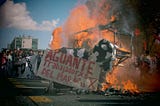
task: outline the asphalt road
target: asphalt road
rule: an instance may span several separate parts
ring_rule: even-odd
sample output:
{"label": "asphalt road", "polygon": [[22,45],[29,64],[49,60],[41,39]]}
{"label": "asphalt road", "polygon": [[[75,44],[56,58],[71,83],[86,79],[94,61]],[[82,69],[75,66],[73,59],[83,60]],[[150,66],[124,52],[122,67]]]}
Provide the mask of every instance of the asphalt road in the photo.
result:
{"label": "asphalt road", "polygon": [[50,88],[47,93],[46,91],[45,93],[47,87],[49,83],[48,81],[40,79],[33,80],[29,79],[15,78],[4,78],[0,80],[1,87],[0,85],[0,106],[49,106],[104,106],[111,105],[109,106],[120,105],[146,105],[150,104],[151,105],[159,104],[160,93],[158,92],[135,94],[110,94],[106,95],[94,92],[77,94],[74,90],[72,90],[69,88],[61,86],[61,89],[57,89],[50,87]]}

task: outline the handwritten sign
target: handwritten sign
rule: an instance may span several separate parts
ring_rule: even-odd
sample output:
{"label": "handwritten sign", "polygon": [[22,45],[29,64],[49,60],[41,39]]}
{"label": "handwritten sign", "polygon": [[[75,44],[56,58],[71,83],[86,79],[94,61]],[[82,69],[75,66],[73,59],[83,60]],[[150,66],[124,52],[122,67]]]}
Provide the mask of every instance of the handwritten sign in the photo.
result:
{"label": "handwritten sign", "polygon": [[82,89],[97,90],[98,82],[100,73],[100,69],[96,62],[73,56],[68,54],[51,50],[46,50],[42,59],[37,75],[41,77],[58,83],[69,86]]}

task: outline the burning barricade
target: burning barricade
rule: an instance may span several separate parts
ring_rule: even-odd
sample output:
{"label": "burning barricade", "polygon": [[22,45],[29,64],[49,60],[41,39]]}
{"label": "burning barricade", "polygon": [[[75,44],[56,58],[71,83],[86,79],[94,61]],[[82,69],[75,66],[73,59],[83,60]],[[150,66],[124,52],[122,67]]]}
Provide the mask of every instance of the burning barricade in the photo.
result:
{"label": "burning barricade", "polygon": [[102,83],[107,81],[106,80],[106,74],[112,71],[115,66],[122,62],[129,57],[130,57],[130,52],[125,51],[105,39],[101,39],[98,43],[94,48],[89,51],[87,49],[83,48],[68,48],[64,47],[60,49],[54,50],[46,50],[43,56],[43,58],[38,71],[37,75],[41,77],[51,81],[53,83],[64,85],[71,87],[76,88],[79,90],[90,91],[102,91]]}
{"label": "burning barricade", "polygon": [[[103,0],[98,1],[94,0],[86,1],[86,4],[79,5],[71,11],[69,16],[66,21],[61,27],[55,28],[52,34],[52,38],[50,44],[51,50],[47,50],[42,60],[38,73],[39,76],[46,79],[51,80],[51,82],[69,86],[74,88],[95,91],[99,90],[102,91],[107,92],[107,89],[111,89],[118,90],[123,92],[127,91],[134,92],[138,92],[139,88],[137,87],[139,80],[139,75],[140,71],[133,66],[132,56],[133,48],[132,40],[136,39],[133,33],[136,23],[133,18],[135,17],[131,16],[132,18],[129,18],[129,14],[131,15],[129,9],[115,8],[113,1]],[[129,13],[123,15],[123,10],[127,10],[124,13]],[[127,58],[132,57],[129,59]],[[118,67],[123,66],[125,67]]]}

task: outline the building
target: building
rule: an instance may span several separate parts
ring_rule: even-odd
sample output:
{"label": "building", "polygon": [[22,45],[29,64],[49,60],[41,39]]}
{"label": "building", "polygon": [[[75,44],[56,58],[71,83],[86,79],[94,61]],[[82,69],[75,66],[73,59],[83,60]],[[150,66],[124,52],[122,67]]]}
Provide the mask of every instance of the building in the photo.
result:
{"label": "building", "polygon": [[19,49],[17,48],[22,49],[34,49],[34,50],[38,49],[38,39],[37,38],[33,38],[30,36],[18,36],[20,37],[15,37],[11,43],[10,46],[11,49]]}

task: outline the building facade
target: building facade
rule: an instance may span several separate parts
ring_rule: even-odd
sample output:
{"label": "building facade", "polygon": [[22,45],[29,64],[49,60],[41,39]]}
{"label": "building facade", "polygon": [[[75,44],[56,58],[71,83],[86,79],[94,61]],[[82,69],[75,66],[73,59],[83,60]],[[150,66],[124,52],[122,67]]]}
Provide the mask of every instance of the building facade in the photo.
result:
{"label": "building facade", "polygon": [[34,50],[38,49],[38,39],[37,38],[33,38],[30,36],[18,36],[20,37],[15,37],[11,43],[10,46],[11,49],[34,49]]}

